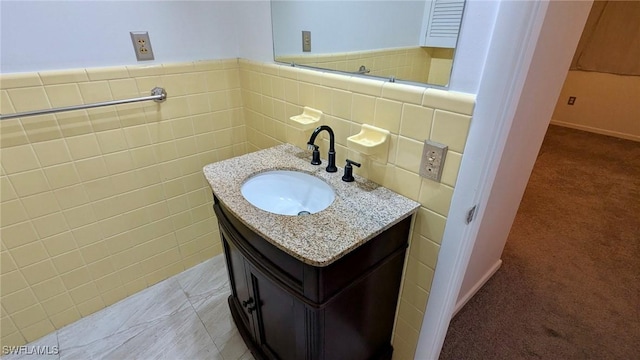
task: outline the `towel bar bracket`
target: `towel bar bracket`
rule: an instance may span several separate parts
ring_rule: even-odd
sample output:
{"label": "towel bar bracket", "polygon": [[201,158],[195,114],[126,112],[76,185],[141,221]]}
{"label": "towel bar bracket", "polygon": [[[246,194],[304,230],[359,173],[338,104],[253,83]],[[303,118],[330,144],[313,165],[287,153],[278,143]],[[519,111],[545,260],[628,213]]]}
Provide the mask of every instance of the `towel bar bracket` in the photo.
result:
{"label": "towel bar bracket", "polygon": [[151,91],[151,96],[159,96],[158,98],[154,99],[155,102],[160,103],[165,101],[167,97],[167,94],[164,88],[158,87],[154,87]]}

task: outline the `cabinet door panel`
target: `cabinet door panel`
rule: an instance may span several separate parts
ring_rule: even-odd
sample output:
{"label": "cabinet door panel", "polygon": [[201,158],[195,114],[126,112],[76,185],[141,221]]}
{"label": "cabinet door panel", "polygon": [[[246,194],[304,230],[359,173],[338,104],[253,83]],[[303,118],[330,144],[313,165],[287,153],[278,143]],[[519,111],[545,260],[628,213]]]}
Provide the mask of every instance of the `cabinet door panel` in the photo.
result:
{"label": "cabinet door panel", "polygon": [[[227,265],[230,277],[232,291],[233,295],[241,305],[246,301],[251,301],[251,296],[249,290],[245,268],[245,262],[242,255],[232,242],[226,239],[224,232],[222,232],[221,234],[226,253]],[[248,329],[252,328],[246,306],[243,306],[243,311],[239,312],[243,321]]]}
{"label": "cabinet door panel", "polygon": [[276,285],[251,265],[250,276],[253,293],[255,298],[259,299],[257,304],[258,310],[256,316],[256,327],[259,345],[264,351],[274,358],[285,360],[290,359],[301,359],[297,356],[296,337],[296,321],[301,319],[295,315],[296,311],[296,302],[294,297]]}
{"label": "cabinet door panel", "polygon": [[405,252],[402,250],[386,260],[381,266],[359,281],[354,283],[324,308],[324,330],[328,337],[332,337],[332,341],[324,342],[326,359],[369,359],[374,358],[379,354],[390,354],[389,341],[391,337],[400,282]]}

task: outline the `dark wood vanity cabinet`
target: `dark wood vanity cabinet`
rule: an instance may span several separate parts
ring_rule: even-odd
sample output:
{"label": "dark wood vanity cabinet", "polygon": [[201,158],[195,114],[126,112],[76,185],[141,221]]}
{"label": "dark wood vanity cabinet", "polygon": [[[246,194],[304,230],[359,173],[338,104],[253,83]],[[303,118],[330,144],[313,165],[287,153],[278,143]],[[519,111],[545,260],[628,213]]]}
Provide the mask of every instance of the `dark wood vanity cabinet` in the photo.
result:
{"label": "dark wood vanity cabinet", "polygon": [[307,264],[282,251],[252,231],[238,219],[214,196],[214,209],[218,219],[232,292],[228,300],[233,318],[245,342],[257,359],[314,359],[322,360],[345,359],[391,359],[392,349],[390,342],[410,224],[410,217],[406,218],[353,251],[325,267],[318,267]]}

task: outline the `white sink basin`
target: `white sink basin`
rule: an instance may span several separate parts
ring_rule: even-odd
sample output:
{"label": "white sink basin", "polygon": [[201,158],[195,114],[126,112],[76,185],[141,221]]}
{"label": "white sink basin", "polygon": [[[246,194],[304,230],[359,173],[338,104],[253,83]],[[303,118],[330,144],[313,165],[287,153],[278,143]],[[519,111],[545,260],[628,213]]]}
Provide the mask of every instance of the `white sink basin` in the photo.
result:
{"label": "white sink basin", "polygon": [[312,214],[324,210],[335,200],[335,192],[328,184],[319,178],[302,172],[278,170],[261,173],[250,178],[241,186],[241,193],[247,201],[258,208],[272,213],[284,215],[299,215]]}

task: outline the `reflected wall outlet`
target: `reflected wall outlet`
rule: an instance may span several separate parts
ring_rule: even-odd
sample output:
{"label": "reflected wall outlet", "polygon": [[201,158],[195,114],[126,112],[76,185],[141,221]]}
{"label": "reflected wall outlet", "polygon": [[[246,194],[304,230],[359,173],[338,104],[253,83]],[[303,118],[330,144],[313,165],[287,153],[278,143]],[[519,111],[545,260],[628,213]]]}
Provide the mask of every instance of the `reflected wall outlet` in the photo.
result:
{"label": "reflected wall outlet", "polygon": [[135,52],[137,60],[140,61],[154,60],[154,57],[149,37],[148,32],[130,32],[131,37]]}
{"label": "reflected wall outlet", "polygon": [[303,52],[310,52],[311,50],[311,36],[310,31],[302,31],[302,46]]}
{"label": "reflected wall outlet", "polygon": [[438,182],[440,182],[447,152],[448,146],[439,143],[426,140],[423,150],[422,160],[420,166],[420,175],[425,178]]}

